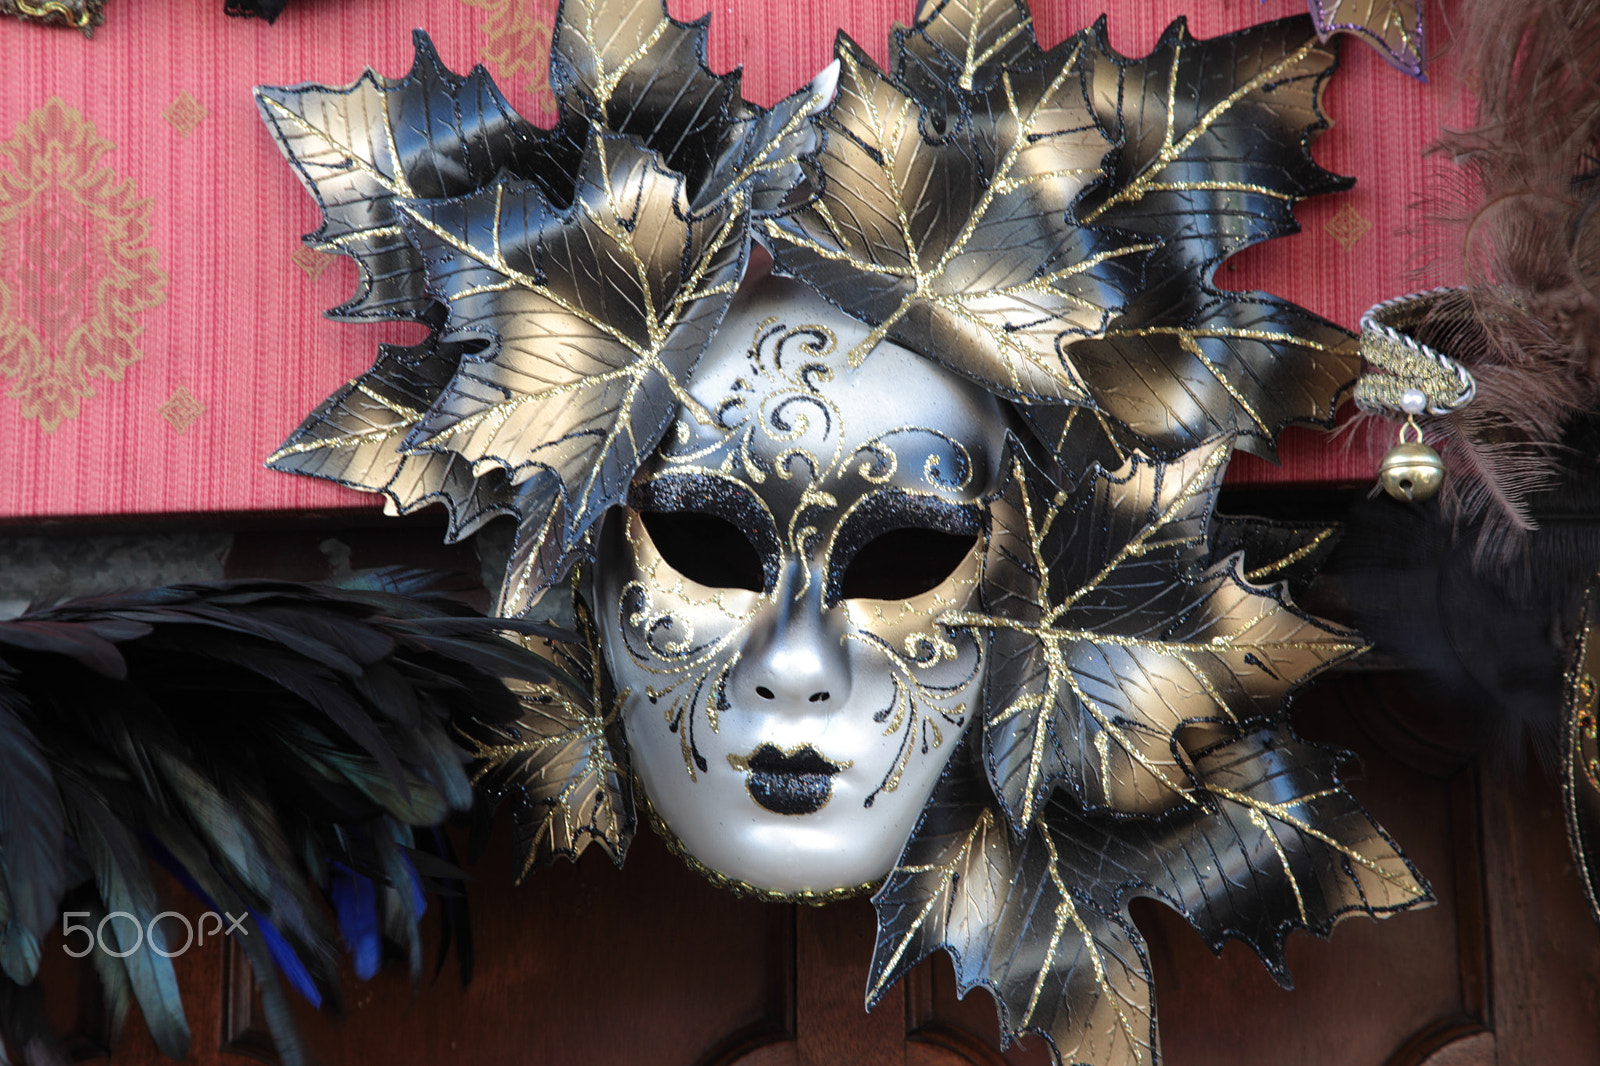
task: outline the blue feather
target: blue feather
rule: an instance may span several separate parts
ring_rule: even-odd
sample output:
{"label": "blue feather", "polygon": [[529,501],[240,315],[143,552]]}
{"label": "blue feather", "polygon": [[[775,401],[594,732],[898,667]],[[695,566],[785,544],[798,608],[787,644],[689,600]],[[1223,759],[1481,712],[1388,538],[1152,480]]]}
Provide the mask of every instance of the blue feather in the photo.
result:
{"label": "blue feather", "polygon": [[[246,906],[247,911],[254,920],[273,961],[286,980],[312,1005],[320,1009],[322,1002],[322,996],[308,970],[292,946],[266,917],[253,908]],[[146,848],[161,865],[213,912],[221,914],[223,910],[168,849],[152,837],[144,835]],[[249,935],[242,927],[238,933]]]}
{"label": "blue feather", "polygon": [[420,876],[407,852],[402,850],[400,854],[401,861],[409,876],[412,898],[412,909],[415,916],[418,921],[427,911],[427,898]]}
{"label": "blue feather", "polygon": [[253,907],[246,908],[254,920],[273,961],[286,980],[295,988],[315,1007],[320,1009],[322,1005],[322,996],[309,972],[293,948],[270,921]]}
{"label": "blue feather", "polygon": [[375,887],[371,879],[355,872],[342,863],[334,862],[331,866],[330,891],[340,931],[351,954],[355,973],[359,980],[369,980],[381,967],[382,949]]}

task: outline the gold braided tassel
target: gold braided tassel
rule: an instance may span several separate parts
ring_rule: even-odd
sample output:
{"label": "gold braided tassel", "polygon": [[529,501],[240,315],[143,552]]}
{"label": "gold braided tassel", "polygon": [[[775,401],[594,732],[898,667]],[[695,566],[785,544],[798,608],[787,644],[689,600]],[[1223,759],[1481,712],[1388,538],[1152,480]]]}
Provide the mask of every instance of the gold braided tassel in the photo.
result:
{"label": "gold braided tassel", "polygon": [[1446,415],[1472,401],[1477,383],[1465,366],[1416,339],[1411,332],[1424,323],[1437,302],[1458,290],[1440,289],[1401,297],[1375,305],[1361,319],[1360,353],[1372,371],[1362,374],[1353,393],[1357,405],[1366,410],[1378,410],[1406,417],[1395,446],[1384,456],[1379,469],[1379,482],[1390,497],[1409,502],[1433,498],[1443,484],[1446,469],[1438,453],[1426,443],[1416,417],[1423,414]]}

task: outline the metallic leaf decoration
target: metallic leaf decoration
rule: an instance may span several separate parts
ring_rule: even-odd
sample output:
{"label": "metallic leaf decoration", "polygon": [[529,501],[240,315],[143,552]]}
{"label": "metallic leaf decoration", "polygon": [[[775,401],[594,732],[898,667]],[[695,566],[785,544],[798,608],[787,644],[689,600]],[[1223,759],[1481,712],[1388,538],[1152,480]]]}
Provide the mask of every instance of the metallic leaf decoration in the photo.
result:
{"label": "metallic leaf decoration", "polygon": [[535,128],[513,112],[480,67],[464,78],[445,70],[424,34],[417,34],[415,68],[401,80],[368,73],[350,87],[258,88],[259,108],[282,149],[324,211],[323,226],[307,240],[313,248],[354,256],[363,278],[355,297],[331,314],[340,319],[405,318],[428,325],[432,336],[414,353],[385,348],[375,368],[328,399],[271,458],[270,465],[385,494],[396,511],[439,499],[452,511],[452,535],[463,535],[492,513],[518,514],[520,558],[538,560],[515,601],[525,610],[586,551],[595,519],[614,503],[684,397],[679,384],[712,334],[744,268],[752,219],[780,208],[803,177],[801,157],[817,148],[813,113],[828,87],[808,86],[768,110],[742,100],[738,75],[714,75],[704,64],[706,26],[670,20],[660,0],[593,0],[563,4],[551,63],[561,113],[555,130]]}
{"label": "metallic leaf decoration", "polygon": [[561,533],[568,523],[566,499],[560,479],[552,473],[541,473],[517,487],[519,522],[494,612],[501,617],[525,617],[534,609],[542,592],[559,581],[574,560],[592,557],[593,529],[568,548]]}
{"label": "metallic leaf decoration", "polygon": [[1361,37],[1377,48],[1390,64],[1418,79],[1425,80],[1424,70],[1426,62],[1424,27],[1423,0],[1308,0],[1309,9],[1323,40],[1335,33],[1348,33]]}
{"label": "metallic leaf decoration", "polygon": [[443,343],[435,334],[414,348],[382,344],[377,364],[328,398],[267,461],[277,470],[322,477],[353,488],[384,493],[387,514],[408,514],[432,503],[443,503],[450,519],[447,540],[453,542],[470,534],[494,516],[514,512],[513,490],[499,469],[479,478],[466,458],[448,451],[405,452],[401,445],[455,374],[464,345]]}
{"label": "metallic leaf decoration", "polygon": [[[1103,855],[1129,872],[1118,886],[1102,875],[1101,900],[1142,894],[1166,902],[1186,918],[1218,952],[1229,937],[1249,943],[1282,986],[1291,986],[1283,948],[1288,932],[1299,927],[1324,937],[1340,919],[1361,912],[1377,918],[1432,902],[1431,891],[1392,840],[1343,787],[1338,771],[1347,754],[1307,744],[1281,726],[1253,731],[1195,756],[1193,768],[1206,810],[1169,823],[1143,823],[1135,833],[1090,817],[1062,798],[1055,799],[1045,816],[1064,858],[1088,870]],[[1241,884],[1235,872],[1250,869],[1248,883]],[[1121,853],[1108,842],[1111,835],[1121,841]]]}
{"label": "metallic leaf decoration", "polygon": [[814,204],[764,225],[782,264],[877,331],[1023,402],[1088,404],[1127,427],[1151,453],[1170,457],[1220,433],[1239,433],[1241,446],[1271,456],[1278,430],[1294,421],[1327,424],[1358,366],[1352,335],[1293,304],[1261,293],[1230,293],[1211,287],[1212,274],[1224,258],[1253,243],[1297,230],[1292,205],[1303,197],[1348,186],[1310,159],[1308,143],[1325,125],[1317,99],[1335,60],[1305,16],[1197,42],[1176,22],[1149,58],[1128,61],[1109,49],[1103,24],[1041,53],[1019,0],[925,3],[915,27],[897,32],[894,80],[877,71],[851,41],[840,42],[840,95],[822,121],[829,132]]}
{"label": "metallic leaf decoration", "polygon": [[1129,899],[1149,895],[1183,913],[1215,949],[1229,936],[1251,943],[1280,982],[1289,983],[1283,960],[1283,938],[1295,927],[1326,935],[1339,918],[1357,911],[1379,917],[1431,901],[1427,888],[1388,838],[1338,782],[1336,756],[1274,730],[1234,738],[1194,760],[1200,803],[1172,818],[1134,821],[1085,813],[1065,796],[1056,796],[1021,835],[1008,832],[973,757],[954,759],[890,878],[874,898],[879,928],[868,992],[869,1003],[930,952],[943,946],[952,956],[960,992],[986,986],[997,999],[1006,1038],[1033,1031],[1046,1037],[1059,1062],[1119,1066],[1160,1062],[1155,1015],[1144,943],[1126,910]]}
{"label": "metallic leaf decoration", "polygon": [[[838,95],[820,119],[828,137],[818,157],[818,196],[808,205],[764,224],[779,263],[835,303],[876,328],[850,355],[857,363],[886,336],[1014,399],[1088,402],[1091,393],[1061,349],[1069,339],[1100,333],[1137,283],[1140,260],[1155,245],[1070,224],[1071,204],[1097,179],[1110,143],[1098,127],[1083,95],[1081,36],[1045,53],[1037,48],[1028,14],[1015,0],[973,0],[927,6],[914,29],[898,36],[914,85],[891,81],[849,38],[840,38]],[[940,81],[946,83],[943,108],[918,99]]]}
{"label": "metallic leaf decoration", "polygon": [[575,683],[507,682],[522,702],[523,714],[512,724],[472,721],[457,727],[474,759],[473,778],[479,797],[478,814],[483,826],[502,802],[510,801],[513,813],[513,844],[518,880],[562,856],[575,860],[590,843],[596,843],[620,866],[637,824],[618,701],[599,659],[598,638],[588,611],[580,599],[573,605],[581,642],[573,644],[527,638],[530,649],[549,656]]}
{"label": "metallic leaf decoration", "polygon": [[1247,581],[1258,586],[1284,581],[1292,598],[1302,598],[1339,542],[1342,527],[1323,523],[1275,520],[1250,517],[1217,516],[1213,522],[1206,565],[1217,564],[1236,552],[1243,552],[1242,572]]}
{"label": "metallic leaf decoration", "polygon": [[1118,905],[1103,907],[1089,896],[1082,872],[1063,866],[1052,835],[1042,825],[1030,826],[1020,839],[1012,836],[978,770],[956,755],[889,878],[873,898],[879,927],[868,985],[869,1006],[910,969],[940,947],[951,955],[960,994],[982,985],[995,994],[1003,1037],[1008,1040],[1032,1029],[1048,1039],[1060,1063],[1114,1064],[1148,1062],[1157,1038],[1148,964],[1139,933]]}
{"label": "metallic leaf decoration", "polygon": [[1335,408],[1360,369],[1351,334],[1290,302],[1262,293],[1225,292],[1212,287],[1213,274],[1225,258],[1257,242],[1299,231],[1292,208],[1303,197],[1347,188],[1351,183],[1320,168],[1309,154],[1310,141],[1328,125],[1320,110],[1321,89],[1337,65],[1333,50],[1320,44],[1309,19],[1298,16],[1201,42],[1190,36],[1182,19],[1169,27],[1152,53],[1140,61],[1122,58],[1107,44],[1103,22],[1090,32],[1087,45],[1093,56],[1089,88],[1095,111],[1120,146],[1109,167],[1110,181],[1079,205],[1079,221],[1161,239],[1162,247],[1147,260],[1145,285],[1102,336],[1072,346],[1071,357],[1103,410],[1134,431],[1155,454],[1172,455],[1219,433],[1238,432],[1240,447],[1271,457],[1278,431],[1294,421],[1331,426]]}
{"label": "metallic leaf decoration", "polygon": [[1027,7],[1016,0],[946,0],[942,3],[925,4],[912,27],[896,27],[892,32],[893,53],[896,57],[896,81],[929,110],[948,112],[961,107],[950,91],[968,92],[992,85],[1003,70],[1025,67],[1040,58]]}
{"label": "metallic leaf decoration", "polygon": [[1026,828],[1058,782],[1088,809],[1150,814],[1196,801],[1192,773],[1177,737],[1185,727],[1206,724],[1225,729],[1282,716],[1289,693],[1317,672],[1365,647],[1357,635],[1304,614],[1287,602],[1281,586],[1259,586],[1245,579],[1240,554],[1205,567],[1212,508],[1231,449],[1230,440],[1217,439],[1167,464],[1136,454],[1114,473],[1095,467],[1069,494],[1019,456],[997,506],[983,612],[947,614],[944,624],[987,631],[992,639],[983,738],[988,774],[1013,827]]}
{"label": "metallic leaf decoration", "polygon": [[414,69],[402,79],[389,79],[368,71],[350,87],[257,87],[258,108],[284,154],[323,212],[323,225],[306,239],[309,248],[352,256],[361,270],[357,295],[328,314],[341,322],[394,318],[424,321],[433,302],[426,291],[420,257],[401,228],[400,201],[459,196],[488,185],[502,170],[534,181],[549,175],[570,186],[571,167],[552,155],[546,137],[512,110],[481,66],[463,79],[445,69],[426,34],[416,30]]}
{"label": "metallic leaf decoration", "polygon": [[698,217],[690,214],[683,176],[663,168],[658,155],[622,137],[595,131],[582,163],[575,202],[561,210],[533,183],[503,181],[463,198],[405,204],[410,239],[422,250],[431,289],[449,308],[445,342],[488,342],[481,352],[463,358],[458,373],[407,441],[407,447],[456,451],[480,472],[503,466],[515,483],[544,470],[559,476],[569,516],[562,543],[571,548],[607,508],[621,501],[636,468],[658,441],[681,401],[693,405],[679,387],[713,333],[745,269],[748,221],[738,198]]}
{"label": "metallic leaf decoration", "polygon": [[740,72],[717,76],[705,65],[708,17],[689,25],[667,18],[657,0],[570,0],[563,4],[552,47],[552,80],[563,115],[563,129],[585,123],[631,136],[661,154],[667,167],[686,176],[696,214],[740,192],[748,198],[753,215],[773,212],[802,177],[801,158],[816,149],[816,131],[809,115],[826,100],[823,86],[809,86],[766,110],[742,100]]}
{"label": "metallic leaf decoration", "polygon": [[1126,59],[1109,47],[1104,20],[1086,34],[1092,72],[1089,85],[1093,107],[1119,146],[1108,166],[1110,181],[1085,199],[1079,219],[1126,228],[1165,238],[1159,260],[1172,260],[1174,270],[1211,265],[1251,244],[1296,231],[1292,207],[1301,198],[1348,188],[1353,182],[1324,170],[1310,157],[1309,144],[1328,123],[1320,111],[1321,90],[1337,64],[1334,52],[1320,44],[1308,19],[1296,16],[1207,40],[1193,39],[1182,19],[1170,26],[1147,58]]}

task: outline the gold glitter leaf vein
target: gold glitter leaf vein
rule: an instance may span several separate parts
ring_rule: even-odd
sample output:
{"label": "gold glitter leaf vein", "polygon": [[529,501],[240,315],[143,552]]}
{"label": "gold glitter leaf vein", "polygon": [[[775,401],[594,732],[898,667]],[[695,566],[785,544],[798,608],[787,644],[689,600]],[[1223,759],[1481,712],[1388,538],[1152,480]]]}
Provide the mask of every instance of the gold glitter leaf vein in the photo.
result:
{"label": "gold glitter leaf vein", "polygon": [[1056,343],[1063,333],[1087,335],[1101,331],[1122,295],[1117,281],[1155,243],[1104,238],[1068,223],[1072,202],[1097,178],[1109,146],[1083,98],[1083,39],[1074,39],[1045,54],[1034,43],[1030,21],[1015,3],[929,5],[903,47],[909,54],[919,49],[947,67],[962,92],[949,115],[935,113],[902,84],[891,81],[847,38],[837,49],[841,70],[837,98],[820,120],[832,133],[817,161],[824,178],[819,196],[802,210],[763,222],[781,263],[874,327],[849,356],[858,365],[879,342],[889,337],[1015,398],[1086,401],[1089,392]]}
{"label": "gold glitter leaf vein", "polygon": [[1181,729],[1196,722],[1242,723],[1278,715],[1288,694],[1312,675],[1365,647],[1355,635],[1305,615],[1284,601],[1279,590],[1252,585],[1241,573],[1242,555],[1202,571],[1210,511],[1231,447],[1224,438],[1166,464],[1136,454],[1118,471],[1093,470],[1072,494],[1061,495],[1017,458],[996,519],[1002,544],[990,581],[1004,590],[980,611],[948,612],[940,621],[949,628],[988,631],[1000,661],[1026,664],[991,676],[985,733],[996,789],[1017,828],[1031,823],[1052,788],[1061,783],[1089,807],[1144,813],[1196,802],[1189,772],[1174,750]]}

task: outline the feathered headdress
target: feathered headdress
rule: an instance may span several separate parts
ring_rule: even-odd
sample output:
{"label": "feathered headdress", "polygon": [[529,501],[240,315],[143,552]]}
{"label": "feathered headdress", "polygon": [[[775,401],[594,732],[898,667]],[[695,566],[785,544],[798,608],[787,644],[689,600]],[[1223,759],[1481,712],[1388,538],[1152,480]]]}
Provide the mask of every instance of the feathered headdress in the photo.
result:
{"label": "feathered headdress", "polygon": [[[431,329],[416,348],[383,347],[375,367],[325,401],[269,463],[385,494],[393,512],[444,502],[455,538],[502,512],[520,522],[499,609],[523,616],[592,549],[593,534],[680,409],[712,426],[684,384],[734,295],[754,238],[791,274],[873,328],[854,361],[887,337],[1010,400],[1035,437],[1012,457],[1005,495],[1018,524],[998,523],[982,609],[940,621],[981,635],[993,652],[984,711],[875,901],[880,917],[872,996],[938,946],[957,956],[960,983],[994,991],[1008,1036],[1036,1030],[1067,1060],[1133,1064],[1158,1055],[1147,961],[1126,906],[1142,894],[1174,905],[1213,943],[1243,937],[1286,982],[1281,942],[1292,927],[1325,933],[1345,913],[1387,914],[1428,900],[1412,868],[1338,782],[1339,755],[1302,744],[1286,726],[1286,698],[1312,675],[1361,649],[1359,637],[1294,609],[1283,583],[1322,541],[1245,532],[1246,552],[1215,550],[1239,531],[1213,533],[1213,504],[1234,443],[1269,456],[1288,423],[1328,424],[1357,367],[1352,335],[1277,296],[1216,288],[1214,270],[1242,247],[1296,230],[1293,203],[1347,185],[1311,160],[1308,143],[1325,124],[1317,102],[1335,59],[1303,16],[1200,42],[1178,21],[1142,60],[1116,54],[1101,24],[1044,50],[1016,0],[934,0],[894,35],[888,72],[841,37],[836,74],[765,110],[740,99],[737,75],[715,76],[703,64],[704,25],[672,21],[657,0],[573,0],[562,5],[551,56],[558,124],[539,130],[514,115],[480,68],[463,78],[445,71],[422,35],[413,72],[394,81],[369,73],[349,88],[259,89],[262,114],[325,215],[311,246],[356,257],[363,282],[336,318],[405,317]],[[524,871],[597,840],[620,859],[632,822],[621,750],[607,740],[618,710],[594,648],[589,685],[549,690],[514,731],[474,733],[491,798],[517,797],[519,864]]]}
{"label": "feathered headdress", "polygon": [[[1486,0],[1464,5],[1462,68],[1478,98],[1476,121],[1465,130],[1444,130],[1434,152],[1447,155],[1459,170],[1458,202],[1429,205],[1440,257],[1431,267],[1450,285],[1380,309],[1380,318],[1471,371],[1477,387],[1471,403],[1447,402],[1429,428],[1442,435],[1451,470],[1444,499],[1447,511],[1458,524],[1479,529],[1477,552],[1490,566],[1502,566],[1516,553],[1567,472],[1581,469],[1565,436],[1579,420],[1600,408],[1600,231],[1595,214],[1600,195],[1595,179],[1600,145],[1600,3],[1504,5]],[[1372,374],[1369,388],[1389,379]]]}

